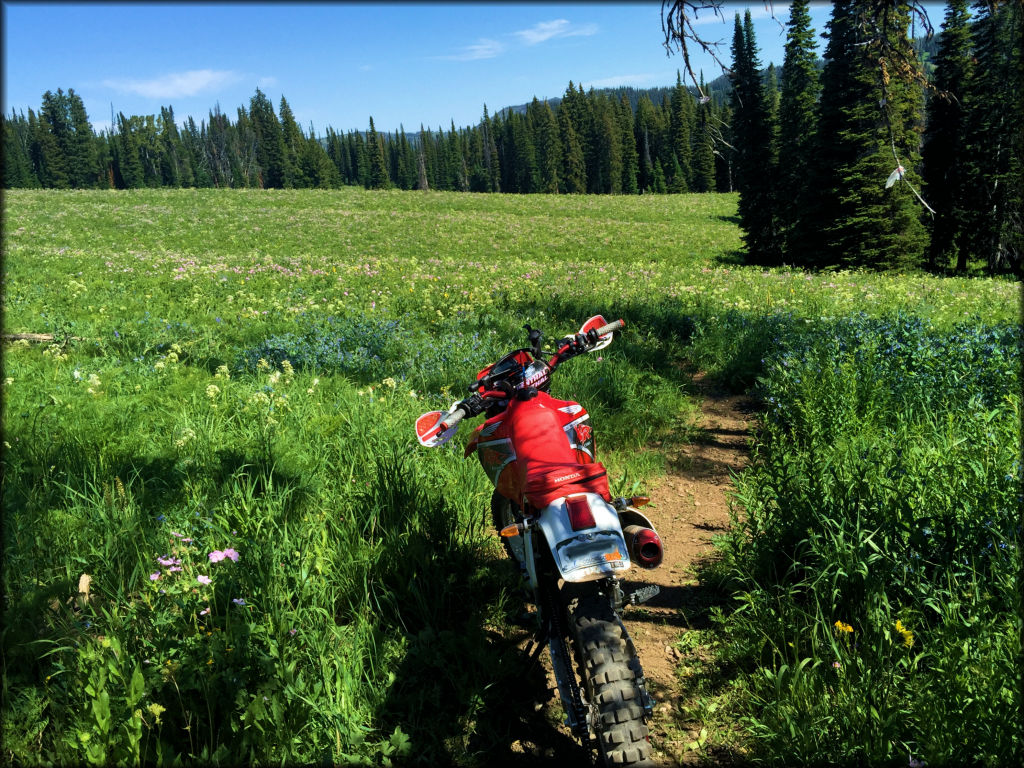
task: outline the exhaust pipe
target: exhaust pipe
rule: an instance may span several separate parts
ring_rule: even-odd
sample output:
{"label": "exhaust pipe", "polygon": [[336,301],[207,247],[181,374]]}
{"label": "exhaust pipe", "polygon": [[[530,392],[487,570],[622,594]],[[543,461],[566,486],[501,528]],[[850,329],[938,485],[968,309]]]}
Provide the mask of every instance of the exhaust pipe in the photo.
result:
{"label": "exhaust pipe", "polygon": [[662,563],[664,551],[661,539],[653,529],[639,525],[628,525],[623,531],[627,547],[631,560],[635,562],[641,567],[647,569],[653,569]]}

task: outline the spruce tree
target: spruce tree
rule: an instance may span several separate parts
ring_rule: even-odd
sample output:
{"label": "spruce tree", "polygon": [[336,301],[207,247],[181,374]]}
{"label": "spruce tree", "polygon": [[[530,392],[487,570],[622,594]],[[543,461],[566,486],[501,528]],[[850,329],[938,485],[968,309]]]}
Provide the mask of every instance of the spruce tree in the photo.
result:
{"label": "spruce tree", "polygon": [[570,110],[566,108],[563,102],[558,111],[558,118],[562,143],[562,159],[563,165],[561,175],[562,191],[571,194],[578,194],[585,193],[587,187],[585,161],[583,151],[570,116]]}
{"label": "spruce tree", "polygon": [[1021,189],[1024,181],[1021,177],[1021,93],[1024,88],[1021,72],[1022,43],[1022,9],[1019,3],[1006,3],[994,9],[986,2],[978,1],[973,8],[976,19],[972,27],[973,52],[976,63],[964,100],[966,112],[965,161],[966,188],[969,193],[965,206],[966,244],[959,249],[957,269],[967,268],[966,252],[983,261],[991,271],[1020,269],[1022,232]]}
{"label": "spruce tree", "polygon": [[[864,0],[836,0],[830,21],[819,109],[818,155],[820,166],[820,215],[823,236],[819,252],[821,266],[863,266],[880,269],[913,267],[920,264],[926,242],[920,207],[909,185],[919,188],[920,180],[914,170],[919,162],[919,153],[922,89],[907,73],[885,69],[886,56],[879,40],[863,39]],[[883,42],[892,49],[906,50],[911,45],[906,33],[910,21],[905,9],[894,10],[900,31]],[[887,189],[886,180],[897,167],[897,156],[904,167],[904,179]]]}
{"label": "spruce tree", "polygon": [[282,95],[279,106],[279,117],[284,149],[282,168],[282,187],[287,188],[294,188],[301,189],[313,186],[312,180],[305,175],[300,163],[300,159],[306,140],[285,97]]}
{"label": "spruce tree", "polygon": [[33,171],[29,152],[30,142],[29,125],[23,114],[17,115],[12,108],[11,117],[2,119],[3,129],[3,181],[5,189],[39,187],[39,182]]}
{"label": "spruce tree", "polygon": [[[696,129],[693,139],[693,145],[692,190],[696,192],[711,192],[716,190],[715,169],[714,144],[711,123],[712,117],[711,112],[713,108],[709,99],[697,106],[697,116]],[[701,71],[700,80],[700,92],[706,92],[703,75]]]}
{"label": "spruce tree", "polygon": [[256,140],[256,157],[259,167],[258,181],[263,188],[281,188],[285,185],[286,169],[286,155],[283,131],[269,99],[257,88],[256,93],[250,101],[249,117]]}
{"label": "spruce tree", "polygon": [[962,247],[966,259],[967,252],[965,204],[971,196],[964,175],[965,165],[968,161],[964,145],[966,114],[963,107],[969,83],[972,77],[971,43],[967,0],[949,0],[941,32],[939,49],[935,60],[934,89],[927,106],[927,125],[922,152],[923,172],[926,199],[936,212],[931,224],[931,237],[928,252],[928,264],[932,269],[948,267]]}
{"label": "spruce tree", "polygon": [[820,88],[816,59],[815,31],[811,26],[808,0],[794,0],[790,8],[785,49],[779,121],[779,156],[778,199],[784,203],[778,206],[779,223],[785,257],[790,263],[809,264],[814,262],[813,252],[809,250],[815,239],[811,234],[818,224],[816,180],[814,171],[816,160],[815,144],[817,129],[816,109]]}
{"label": "spruce tree", "polygon": [[131,122],[122,112],[118,114],[118,156],[119,164],[116,172],[120,179],[120,187],[130,189],[144,187],[144,172],[139,153],[139,147]]}
{"label": "spruce tree", "polygon": [[623,194],[636,195],[639,191],[638,182],[639,160],[633,127],[633,115],[628,97],[624,91],[620,97],[618,112],[619,138],[622,149],[622,175],[621,190]]}
{"label": "spruce tree", "polygon": [[693,117],[693,97],[683,85],[679,71],[677,69],[677,82],[672,92],[670,104],[670,135],[669,144],[673,165],[672,177],[669,183],[670,190],[674,192],[685,192],[689,190],[692,173],[691,166],[691,124]]}
{"label": "spruce tree", "polygon": [[773,136],[774,130],[761,77],[751,16],[748,9],[742,23],[738,14],[735,18],[733,46],[732,95],[734,118],[733,127],[736,151],[735,169],[736,187],[739,193],[738,212],[748,259],[755,263],[776,264],[781,262],[782,252],[776,212],[775,180],[777,165]]}
{"label": "spruce tree", "polygon": [[369,119],[369,131],[367,135],[367,141],[370,166],[366,185],[367,189],[387,189],[390,184],[383,143],[375,128],[372,115]]}

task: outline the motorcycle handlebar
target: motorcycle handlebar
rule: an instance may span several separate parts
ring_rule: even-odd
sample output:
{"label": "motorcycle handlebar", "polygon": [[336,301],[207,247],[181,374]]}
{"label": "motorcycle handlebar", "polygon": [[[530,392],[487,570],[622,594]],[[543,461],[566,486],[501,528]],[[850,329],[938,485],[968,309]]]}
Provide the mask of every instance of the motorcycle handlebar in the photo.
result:
{"label": "motorcycle handlebar", "polygon": [[606,335],[617,330],[621,330],[624,326],[624,320],[619,319],[597,329],[595,334],[599,337]]}

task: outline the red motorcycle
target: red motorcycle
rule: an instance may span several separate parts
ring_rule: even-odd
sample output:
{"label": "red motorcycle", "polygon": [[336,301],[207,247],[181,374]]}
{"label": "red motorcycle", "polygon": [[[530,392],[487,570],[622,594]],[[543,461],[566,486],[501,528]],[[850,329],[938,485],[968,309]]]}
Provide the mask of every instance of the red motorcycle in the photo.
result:
{"label": "red motorcycle", "polygon": [[645,497],[612,498],[604,466],[595,460],[595,442],[587,411],[577,402],[555,399],[548,392],[552,375],[568,358],[606,348],[624,321],[607,322],[600,315],[590,318],[576,334],[558,340],[555,352],[541,351],[542,333],[526,325],[530,347],[517,349],[480,371],[469,389],[470,395],[447,410],[423,414],[415,423],[420,444],[436,448],[452,438],[464,418],[485,414],[487,420],[477,428],[466,446],[465,456],[475,453],[495,488],[491,504],[493,520],[509,556],[517,563],[537,612],[538,630],[530,663],[548,646],[568,727],[586,748],[596,750],[600,765],[631,766],[650,764],[647,720],[653,709],[637,651],[620,617],[625,606],[639,604],[659,593],[655,584],[625,595],[620,579],[632,564],[652,569],[662,562],[663,545],[651,522],[636,508],[648,502]]}

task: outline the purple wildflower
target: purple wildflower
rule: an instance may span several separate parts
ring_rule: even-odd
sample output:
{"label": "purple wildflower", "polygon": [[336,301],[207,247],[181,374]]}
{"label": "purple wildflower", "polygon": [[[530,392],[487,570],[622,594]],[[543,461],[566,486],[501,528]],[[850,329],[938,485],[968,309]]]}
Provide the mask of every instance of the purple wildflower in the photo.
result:
{"label": "purple wildflower", "polygon": [[148,576],[151,581],[155,581],[159,579],[161,575],[161,571],[156,571],[158,572],[152,573]]}
{"label": "purple wildflower", "polygon": [[206,585],[211,584],[212,580],[209,576],[203,575],[198,575],[197,578],[198,583]]}
{"label": "purple wildflower", "polygon": [[239,606],[243,606],[246,604],[244,599],[242,598],[233,598],[231,602]]}

